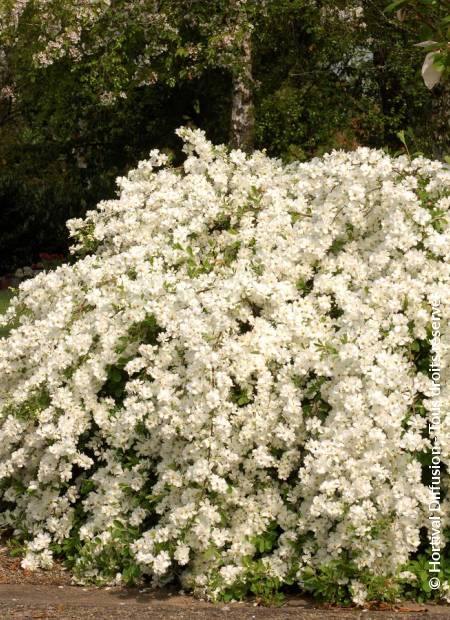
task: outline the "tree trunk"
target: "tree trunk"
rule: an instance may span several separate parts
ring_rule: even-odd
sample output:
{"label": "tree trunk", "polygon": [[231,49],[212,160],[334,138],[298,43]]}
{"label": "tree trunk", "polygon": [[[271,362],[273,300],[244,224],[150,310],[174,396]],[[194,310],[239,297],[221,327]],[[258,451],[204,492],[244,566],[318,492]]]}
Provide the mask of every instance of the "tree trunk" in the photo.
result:
{"label": "tree trunk", "polygon": [[433,141],[433,154],[435,158],[441,160],[446,156],[450,155],[450,82],[448,79],[434,88],[432,93],[431,118]]}
{"label": "tree trunk", "polygon": [[254,115],[253,92],[252,59],[251,32],[249,27],[245,33],[242,43],[242,56],[240,60],[240,68],[233,73],[232,94],[230,135],[230,144],[232,148],[240,149],[246,152],[250,152],[254,147]]}

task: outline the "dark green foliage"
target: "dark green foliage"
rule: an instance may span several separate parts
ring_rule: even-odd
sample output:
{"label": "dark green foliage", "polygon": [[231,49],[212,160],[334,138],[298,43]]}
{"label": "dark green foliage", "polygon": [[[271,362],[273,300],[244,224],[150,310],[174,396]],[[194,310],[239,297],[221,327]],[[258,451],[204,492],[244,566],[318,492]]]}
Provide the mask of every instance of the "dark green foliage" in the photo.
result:
{"label": "dark green foliage", "polygon": [[[6,312],[10,302],[12,296],[12,292],[8,290],[0,290],[0,315]],[[0,327],[0,338],[7,336],[10,330],[8,326],[4,327]]]}
{"label": "dark green foliage", "polygon": [[[33,70],[26,38],[8,54],[8,68],[14,79],[15,101],[0,100],[0,274],[36,260],[39,251],[63,252],[68,246],[65,220],[82,215],[100,200],[115,195],[115,178],[123,174],[156,147],[173,154],[177,165],[181,162],[180,146],[173,129],[188,122],[204,128],[214,143],[228,141],[231,94],[231,70],[203,57],[201,68],[192,73],[183,66],[183,45],[173,57],[165,57],[164,79],[151,86],[138,86],[127,78],[143,34],[130,28],[121,34],[117,49],[104,58],[93,55],[76,64],[65,58],[44,69]],[[414,46],[420,36],[413,22],[404,23],[384,11],[386,3],[380,0],[363,3],[365,28],[359,28],[323,11],[330,5],[299,0],[279,0],[268,3],[267,11],[256,11],[253,62],[257,146],[286,160],[305,159],[333,148],[353,148],[360,144],[397,150],[403,148],[398,133],[405,130],[413,151],[434,155],[433,122],[441,91],[428,92],[419,73],[424,51]],[[119,97],[113,105],[99,105],[99,96],[109,76],[127,85],[125,98]],[[198,31],[185,32],[183,36],[202,38]],[[216,230],[227,229],[228,222],[218,222]],[[207,265],[192,267],[194,277],[198,269],[207,270]],[[346,2],[337,2],[335,8],[345,8]],[[212,10],[224,9],[218,1]],[[225,260],[233,260],[232,250]]]}
{"label": "dark green foliage", "polygon": [[50,399],[47,390],[43,388],[36,390],[30,397],[18,406],[6,405],[4,410],[8,416],[9,413],[21,420],[29,422],[35,420],[39,413],[50,405]]}
{"label": "dark green foliage", "polygon": [[[429,573],[430,553],[419,553],[416,558],[408,563],[406,569],[412,572],[416,577],[416,581],[406,583],[404,587],[405,595],[411,599],[416,600],[420,603],[425,603],[433,600],[440,601],[440,590],[430,588],[430,577],[434,576],[439,579],[441,584],[450,581],[450,544],[441,552],[440,565],[440,573]],[[449,530],[444,534],[444,538],[448,541]]]}
{"label": "dark green foliage", "polygon": [[253,401],[253,397],[249,394],[247,389],[241,387],[236,385],[232,388],[231,393],[231,399],[237,406],[241,407],[247,405]]}
{"label": "dark green foliage", "polygon": [[142,321],[134,325],[128,330],[128,334],[121,339],[117,352],[120,356],[115,364],[108,366],[107,379],[100,393],[104,397],[112,397],[118,405],[122,404],[126,393],[126,385],[129,379],[129,375],[125,369],[126,364],[133,358],[126,355],[127,346],[136,346],[143,344],[158,345],[158,337],[163,331],[158,325],[154,316],[150,314]]}
{"label": "dark green foliage", "polygon": [[[275,15],[270,28],[259,37],[255,71],[260,84],[256,108],[258,145],[266,148],[270,153],[288,160],[308,158],[334,148],[352,148],[359,144],[397,149],[400,145],[397,134],[399,130],[411,127],[421,150],[431,153],[432,145],[429,132],[431,100],[438,94],[428,92],[419,73],[424,54],[413,44],[417,42],[417,32],[383,13],[385,3],[376,1],[363,3],[365,29],[334,19],[324,19],[323,14],[310,6],[299,10],[299,2],[283,3],[288,7],[282,17]],[[345,7],[345,3],[336,3],[336,9]]]}

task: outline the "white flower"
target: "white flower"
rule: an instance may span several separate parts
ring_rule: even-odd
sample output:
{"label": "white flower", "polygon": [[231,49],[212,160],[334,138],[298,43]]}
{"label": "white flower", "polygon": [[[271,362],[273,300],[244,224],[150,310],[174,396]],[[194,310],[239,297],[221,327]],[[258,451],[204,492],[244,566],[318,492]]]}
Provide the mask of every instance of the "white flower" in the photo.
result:
{"label": "white flower", "polygon": [[223,580],[225,585],[231,585],[243,571],[243,568],[241,567],[231,565],[227,565],[220,569],[220,574]]}
{"label": "white flower", "polygon": [[363,584],[356,580],[352,580],[351,583],[350,588],[352,595],[352,599],[355,604],[361,607],[365,602],[367,598],[368,594],[367,589]]}
{"label": "white flower", "polygon": [[154,558],[153,563],[153,569],[157,575],[161,575],[165,573],[171,564],[171,560],[169,555],[166,551],[162,551]]}
{"label": "white flower", "polygon": [[190,551],[189,546],[188,546],[184,544],[180,544],[179,546],[178,544],[174,553],[174,559],[181,565],[185,565],[188,563],[189,559]]}

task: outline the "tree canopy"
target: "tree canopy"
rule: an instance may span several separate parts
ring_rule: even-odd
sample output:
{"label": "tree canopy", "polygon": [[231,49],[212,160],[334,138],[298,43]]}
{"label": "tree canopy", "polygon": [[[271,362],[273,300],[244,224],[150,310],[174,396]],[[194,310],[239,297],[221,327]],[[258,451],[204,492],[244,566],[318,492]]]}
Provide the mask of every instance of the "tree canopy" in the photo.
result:
{"label": "tree canopy", "polygon": [[5,0],[0,8],[0,197],[4,206],[0,219],[1,270],[32,259],[38,249],[58,251],[68,247],[64,221],[114,193],[114,180],[157,146],[179,158],[180,146],[172,130],[186,122],[203,128],[214,142],[228,142],[235,146],[265,148],[269,154],[288,160],[305,159],[334,148],[353,148],[359,144],[398,150],[404,147],[396,134],[404,131],[410,150],[441,158],[449,152],[447,91],[443,81],[429,92],[420,77],[425,51],[415,45],[424,40],[412,9],[387,12],[385,0],[327,2],[298,0],[246,1],[155,0],[82,2],[73,0]]}

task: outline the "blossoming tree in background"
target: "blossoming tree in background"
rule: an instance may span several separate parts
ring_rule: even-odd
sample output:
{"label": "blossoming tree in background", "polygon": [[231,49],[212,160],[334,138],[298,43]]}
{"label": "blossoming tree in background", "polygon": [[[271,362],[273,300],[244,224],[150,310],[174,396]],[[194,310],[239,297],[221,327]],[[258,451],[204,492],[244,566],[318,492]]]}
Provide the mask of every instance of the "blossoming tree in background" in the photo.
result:
{"label": "blossoming tree in background", "polygon": [[[252,67],[252,40],[260,32],[267,33],[274,22],[282,22],[295,12],[304,13],[306,21],[310,20],[312,29],[317,18],[349,21],[349,16],[362,15],[363,10],[355,0],[348,0],[324,7],[301,0],[215,0],[211,2],[200,0],[83,0],[5,0],[0,8],[0,38],[3,48],[1,60],[4,75],[9,72],[8,55],[19,49],[29,57],[29,67],[37,70],[64,59],[74,65],[82,63],[86,67],[85,86],[101,104],[107,105],[128,94],[133,88],[160,83],[174,85],[180,81],[191,80],[213,67],[221,69],[231,78],[231,107],[230,146],[251,150],[254,140],[254,120],[253,101],[255,85]],[[3,96],[11,96],[13,89],[13,75],[4,87]],[[309,13],[316,15],[312,21]]]}
{"label": "blossoming tree in background", "polygon": [[[45,67],[67,56],[73,63],[84,62],[90,63],[89,86],[102,104],[107,104],[119,97],[126,97],[130,89],[160,82],[174,84],[179,80],[192,79],[211,66],[221,67],[229,71],[232,82],[231,143],[249,149],[253,141],[253,124],[251,39],[255,21],[267,16],[267,2],[252,0],[217,1],[209,4],[198,0],[157,1],[151,0],[88,1],[70,0],[13,0],[2,5],[0,25],[4,41],[8,41],[11,48],[18,44],[22,35],[31,52],[34,68]],[[3,65],[7,69],[7,46],[3,54]]]}

